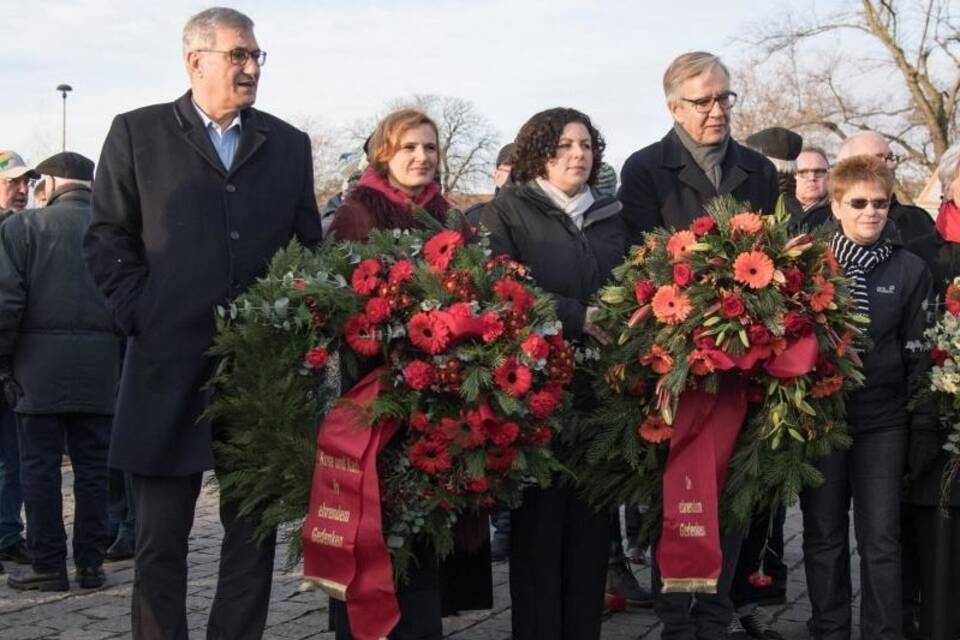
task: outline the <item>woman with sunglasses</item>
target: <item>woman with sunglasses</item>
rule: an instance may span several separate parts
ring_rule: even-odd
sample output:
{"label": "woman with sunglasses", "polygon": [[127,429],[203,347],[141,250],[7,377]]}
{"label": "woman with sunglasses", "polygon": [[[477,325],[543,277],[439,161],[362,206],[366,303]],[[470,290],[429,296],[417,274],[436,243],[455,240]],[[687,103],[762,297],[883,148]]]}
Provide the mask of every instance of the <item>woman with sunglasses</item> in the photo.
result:
{"label": "woman with sunglasses", "polygon": [[812,636],[822,640],[850,640],[852,598],[849,535],[849,512],[852,499],[861,575],[860,625],[862,637],[874,640],[901,640],[900,500],[911,432],[924,434],[935,428],[935,416],[925,406],[911,412],[907,404],[922,385],[929,361],[922,342],[932,290],[931,276],[922,260],[902,247],[897,233],[887,218],[894,182],[893,174],[882,160],[869,156],[855,156],[839,162],[831,174],[831,206],[837,229],[830,240],[832,252],[848,279],[860,314],[870,319],[866,331],[872,346],[863,353],[864,386],[848,396],[846,407],[852,446],[821,459],[818,467],[825,477],[822,486],[802,493],[804,561],[812,610]]}

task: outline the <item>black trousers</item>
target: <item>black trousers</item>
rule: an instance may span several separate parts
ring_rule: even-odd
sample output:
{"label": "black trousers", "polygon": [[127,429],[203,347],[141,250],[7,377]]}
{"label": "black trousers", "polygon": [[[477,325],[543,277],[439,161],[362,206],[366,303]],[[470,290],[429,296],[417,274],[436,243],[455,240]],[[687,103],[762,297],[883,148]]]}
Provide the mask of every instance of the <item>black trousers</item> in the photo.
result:
{"label": "black trousers", "polygon": [[813,630],[821,640],[847,640],[851,637],[852,597],[849,533],[849,513],[851,498],[854,506],[854,525],[860,558],[861,588],[860,621],[862,637],[874,640],[901,640],[901,608],[900,506],[908,436],[907,427],[855,432],[852,448],[837,452],[821,460],[818,466],[825,477],[825,484],[815,489],[808,489],[801,496],[804,532],[803,542],[804,562],[812,610]]}
{"label": "black trousers", "polygon": [[107,456],[112,417],[108,415],[66,413],[45,415],[17,414],[21,461],[21,478],[27,523],[27,545],[32,555],[34,569],[39,572],[59,571],[66,568],[66,534],[63,522],[61,465],[66,441],[74,474],[75,511],[73,545],[73,561],[78,568],[99,567],[103,561],[103,553],[110,542],[107,512],[108,496],[108,479]]}
{"label": "black trousers", "polygon": [[[748,531],[743,540],[731,589],[731,597],[735,610],[750,604],[765,605],[786,604],[787,567],[783,561],[784,547],[784,529],[786,510],[781,507],[772,513],[765,511],[754,514]],[[755,587],[749,583],[749,577],[759,569],[762,557],[765,572],[773,581],[769,587]]]}
{"label": "black trousers", "polygon": [[[425,554],[418,554],[419,563],[415,562],[410,563],[408,573],[408,582],[399,588],[396,593],[401,615],[400,621],[388,637],[392,640],[441,640],[442,634],[441,599],[439,585],[440,579],[436,557]],[[350,632],[346,603],[330,599],[330,620],[335,632],[335,640],[352,640],[353,636]]]}
{"label": "black trousers", "polygon": [[596,512],[577,496],[573,488],[554,486],[546,489],[534,488],[525,491],[523,504],[511,514],[510,583],[513,640],[596,640],[600,638],[610,533],[609,514]]}
{"label": "black trousers", "polygon": [[743,538],[740,532],[729,532],[722,535],[720,541],[723,560],[716,594],[662,593],[659,569],[656,562],[656,553],[653,553],[653,578],[656,591],[655,610],[663,625],[661,640],[717,640],[726,638],[728,625],[732,619],[734,609],[730,594],[731,587]]}
{"label": "black trousers", "polygon": [[960,635],[960,609],[957,599],[960,594],[960,507],[951,507],[946,515],[936,506],[911,506],[913,518],[910,524],[917,544],[919,567],[916,573],[921,593],[921,605],[919,614],[921,638],[931,640],[956,640]]}
{"label": "black trousers", "polygon": [[[135,569],[132,603],[132,629],[135,640],[179,640],[188,638],[186,607],[188,537],[192,527],[196,502],[201,488],[202,473],[176,477],[160,477],[131,474],[137,514]],[[220,501],[220,516],[224,531],[221,549],[217,587],[208,622],[207,636],[208,640],[256,640],[262,637],[266,621],[273,571],[275,544],[274,537],[260,545],[252,541],[255,523],[252,519],[239,517],[236,509],[231,503]]]}

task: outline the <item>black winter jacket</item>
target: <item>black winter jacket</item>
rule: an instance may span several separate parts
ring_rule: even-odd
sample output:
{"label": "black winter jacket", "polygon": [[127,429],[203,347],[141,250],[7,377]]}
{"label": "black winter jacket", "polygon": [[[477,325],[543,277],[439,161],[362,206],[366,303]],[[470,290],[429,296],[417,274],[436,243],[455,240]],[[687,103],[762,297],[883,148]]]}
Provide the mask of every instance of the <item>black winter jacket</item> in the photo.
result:
{"label": "black winter jacket", "polygon": [[933,320],[933,291],[930,273],[923,261],[902,246],[892,226],[888,224],[883,236],[893,242],[893,254],[867,275],[870,324],[867,331],[871,344],[863,355],[865,386],[849,395],[847,404],[852,433],[891,427],[911,427],[915,429],[933,429],[936,415],[926,407],[920,407],[911,414],[907,409],[908,403],[924,384],[929,365],[929,358],[924,343],[924,332]]}
{"label": "black winter jacket", "polygon": [[894,221],[905,246],[917,239],[928,235],[935,231],[934,220],[927,211],[916,206],[901,204],[894,195],[891,200],[888,218]]}
{"label": "black winter jacket", "polygon": [[566,213],[556,207],[546,194],[533,182],[506,186],[481,212],[480,223],[491,232],[491,245],[494,255],[506,254],[529,267],[533,278],[541,288],[556,297],[558,314],[566,338],[576,340],[582,336],[585,313],[590,299],[607,279],[611,270],[623,261],[626,250],[626,229],[620,213],[622,205],[614,198],[600,196],[594,192],[595,202],[585,213],[582,231],[577,227]]}
{"label": "black winter jacket", "polygon": [[716,189],[681,142],[676,132],[672,129],[662,140],[632,154],[623,165],[618,199],[623,203],[622,215],[628,230],[629,245],[642,243],[642,233],[658,227],[687,228],[696,217],[703,215],[705,205],[719,195],[730,194],[741,202],[749,202],[753,210],[771,214],[774,210],[779,196],[776,170],[772,163],[760,154],[731,140],[722,164],[722,177],[720,188]]}
{"label": "black winter jacket", "polygon": [[13,358],[13,374],[24,393],[15,408],[20,413],[41,414],[74,412],[104,414],[113,414],[120,367],[121,341],[105,302],[85,266],[82,254],[82,238],[91,216],[91,194],[88,188],[78,185],[69,185],[52,193],[48,206],[9,217],[0,227],[0,358]]}

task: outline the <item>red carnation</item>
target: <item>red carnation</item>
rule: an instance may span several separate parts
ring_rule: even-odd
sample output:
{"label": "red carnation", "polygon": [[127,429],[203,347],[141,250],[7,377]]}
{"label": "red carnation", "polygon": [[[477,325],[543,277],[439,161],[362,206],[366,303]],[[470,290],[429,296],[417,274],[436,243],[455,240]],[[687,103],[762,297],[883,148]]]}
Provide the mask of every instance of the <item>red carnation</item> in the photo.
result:
{"label": "red carnation", "polygon": [[365,314],[361,313],[353,316],[347,320],[344,326],[344,333],[346,341],[351,348],[358,353],[365,356],[372,356],[376,354],[380,351],[380,344],[378,338],[378,332],[376,328],[370,321]]}
{"label": "red carnation", "polygon": [[469,478],[466,483],[467,490],[473,493],[486,493],[490,488],[490,480],[485,476],[477,478]]}
{"label": "red carnation", "polygon": [[943,367],[946,361],[949,357],[949,353],[947,351],[937,348],[935,348],[930,351],[930,357],[934,365],[938,367]]}
{"label": "red carnation", "polygon": [[436,370],[431,364],[422,360],[412,360],[403,368],[403,374],[405,382],[413,389],[417,391],[421,391],[430,387],[433,383],[436,377]]}
{"label": "red carnation", "polygon": [[492,471],[504,473],[508,472],[512,467],[517,455],[517,449],[508,446],[506,447],[495,447],[487,450],[486,468]]}
{"label": "red carnation", "polygon": [[496,341],[504,334],[504,324],[497,313],[493,312],[486,312],[480,316],[482,322],[483,330],[482,338],[484,342],[488,344]]}
{"label": "red carnation", "polygon": [[388,279],[391,284],[399,284],[410,280],[413,278],[414,270],[414,266],[412,262],[408,260],[400,260],[392,265],[389,271]]}
{"label": "red carnation", "polygon": [[506,302],[511,303],[512,310],[519,314],[525,313],[534,304],[534,298],[523,285],[513,280],[501,279],[494,284],[494,291],[499,298]]}
{"label": "red carnation", "polygon": [[305,365],[310,368],[319,369],[325,366],[329,359],[329,354],[327,350],[321,347],[314,347],[305,354]]}
{"label": "red carnation", "polygon": [[468,302],[456,302],[448,307],[447,311],[451,316],[463,318],[469,318],[473,316],[473,308]]}
{"label": "red carnation", "polygon": [[427,241],[424,245],[423,254],[433,271],[441,272],[446,271],[452,259],[457,248],[464,245],[464,241],[463,237],[459,232],[448,230],[437,234]]}
{"label": "red carnation", "polygon": [[792,337],[801,337],[807,335],[813,330],[814,326],[813,321],[806,316],[800,313],[791,311],[785,314],[784,319],[785,332]]}
{"label": "red carnation", "polygon": [[802,272],[794,267],[784,270],[783,272],[786,282],[783,287],[784,291],[787,295],[793,295],[799,292],[803,285],[804,276]]}
{"label": "red carnation", "polygon": [[634,291],[638,305],[643,306],[650,302],[653,296],[656,292],[657,288],[650,280],[640,280],[635,284]]}
{"label": "red carnation", "polygon": [[378,324],[390,318],[392,313],[392,309],[387,299],[380,296],[369,299],[365,307],[365,311],[367,316],[373,324]]}
{"label": "red carnation", "polygon": [[424,433],[428,431],[430,427],[430,423],[425,413],[417,412],[411,417],[409,424],[412,429],[417,432]]}
{"label": "red carnation", "polygon": [[489,431],[489,436],[491,441],[498,446],[503,447],[513,444],[520,435],[520,427],[514,422],[493,423]]}
{"label": "red carnation", "polygon": [[494,381],[500,389],[509,395],[516,398],[522,397],[529,390],[532,379],[531,371],[527,367],[520,365],[515,357],[510,357],[494,370],[493,377]]}
{"label": "red carnation", "polygon": [[761,323],[753,323],[748,330],[748,334],[751,345],[757,345],[761,346],[769,344],[773,337],[767,327]]}
{"label": "red carnation", "polygon": [[436,311],[420,312],[413,315],[407,325],[408,336],[412,344],[422,350],[432,354],[442,353],[450,343],[450,335],[449,326],[445,319],[445,312]]}
{"label": "red carnation", "polygon": [[416,468],[429,475],[433,475],[450,470],[452,466],[449,450],[446,444],[439,440],[431,438],[425,438],[417,441],[410,449],[409,457],[412,463]]}
{"label": "red carnation", "polygon": [[548,342],[541,336],[536,334],[532,334],[520,345],[523,352],[533,360],[538,361],[544,360],[548,357],[550,348]]}
{"label": "red carnation", "polygon": [[688,228],[698,237],[708,234],[716,228],[716,224],[713,218],[707,215],[696,218]]}
{"label": "red carnation", "polygon": [[689,263],[683,262],[678,262],[673,267],[673,278],[676,285],[680,287],[684,287],[691,283],[693,279],[693,270]]}
{"label": "red carnation", "polygon": [[532,415],[539,420],[544,420],[553,415],[559,403],[560,398],[554,393],[548,390],[543,390],[532,394],[528,399],[528,406]]}
{"label": "red carnation", "polygon": [[721,308],[723,315],[727,318],[735,318],[741,316],[745,311],[745,305],[741,296],[736,293],[729,293],[724,295],[721,301]]}
{"label": "red carnation", "polygon": [[380,283],[378,275],[381,269],[380,261],[374,259],[365,259],[357,266],[352,275],[351,282],[353,288],[358,294],[366,296],[376,290]]}

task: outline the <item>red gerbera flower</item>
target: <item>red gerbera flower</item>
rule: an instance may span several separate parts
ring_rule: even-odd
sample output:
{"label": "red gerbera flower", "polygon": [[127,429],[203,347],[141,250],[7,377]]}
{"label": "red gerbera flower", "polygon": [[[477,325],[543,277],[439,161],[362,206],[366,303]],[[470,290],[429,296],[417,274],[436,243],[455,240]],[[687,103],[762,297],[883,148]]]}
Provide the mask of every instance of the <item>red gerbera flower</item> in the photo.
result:
{"label": "red gerbera flower", "polygon": [[410,461],[418,469],[429,475],[433,475],[447,471],[453,467],[448,447],[440,440],[429,438],[425,438],[417,441],[410,449]]}
{"label": "red gerbera flower", "polygon": [[492,471],[504,473],[510,471],[517,456],[517,449],[508,446],[506,447],[495,447],[487,450],[486,468]]}
{"label": "red gerbera flower", "polygon": [[466,483],[467,490],[473,493],[486,493],[490,488],[490,480],[485,475],[477,478],[469,478]]}
{"label": "red gerbera flower", "polygon": [[372,356],[376,354],[380,351],[380,343],[378,337],[378,332],[376,328],[365,314],[361,313],[353,316],[347,320],[344,326],[344,333],[346,341],[351,348],[358,353],[365,356]]}
{"label": "red gerbera flower", "polygon": [[487,432],[483,421],[473,420],[458,420],[451,418],[444,418],[441,422],[441,427],[449,439],[457,445],[466,449],[475,449],[483,445],[487,438]]}
{"label": "red gerbera flower", "polygon": [[445,313],[438,311],[420,312],[413,315],[407,325],[407,330],[411,343],[422,350],[432,354],[442,353],[450,343],[450,333],[448,324],[445,320]]}
{"label": "red gerbera flower", "polygon": [[457,248],[464,245],[464,241],[463,237],[459,232],[448,230],[437,234],[430,239],[424,244],[423,253],[432,270],[440,272],[446,271],[452,259]]}
{"label": "red gerbera flower", "polygon": [[392,265],[389,271],[388,279],[391,284],[399,284],[410,280],[413,278],[414,270],[414,266],[412,262],[408,260],[400,260]]}
{"label": "red gerbera flower", "polygon": [[375,259],[365,259],[356,267],[352,275],[351,282],[353,289],[360,295],[368,295],[377,289],[380,283],[378,275],[381,269],[381,265],[379,261]]}
{"label": "red gerbera flower", "polygon": [[524,313],[534,304],[534,298],[523,285],[513,280],[507,280],[503,279],[498,281],[494,285],[494,292],[503,300],[510,303],[514,311],[520,314]]}
{"label": "red gerbera flower", "polygon": [[532,379],[531,371],[527,367],[520,365],[515,357],[510,357],[494,370],[493,377],[494,381],[500,389],[509,395],[516,398],[522,397],[529,390]]}
{"label": "red gerbera flower", "polygon": [[365,307],[365,311],[367,316],[373,324],[378,324],[390,318],[392,311],[391,305],[387,299],[379,296],[369,299]]}
{"label": "red gerbera flower", "polygon": [[436,370],[431,364],[422,360],[413,360],[404,367],[403,372],[404,379],[411,388],[417,391],[421,391],[431,386],[436,378]]}

